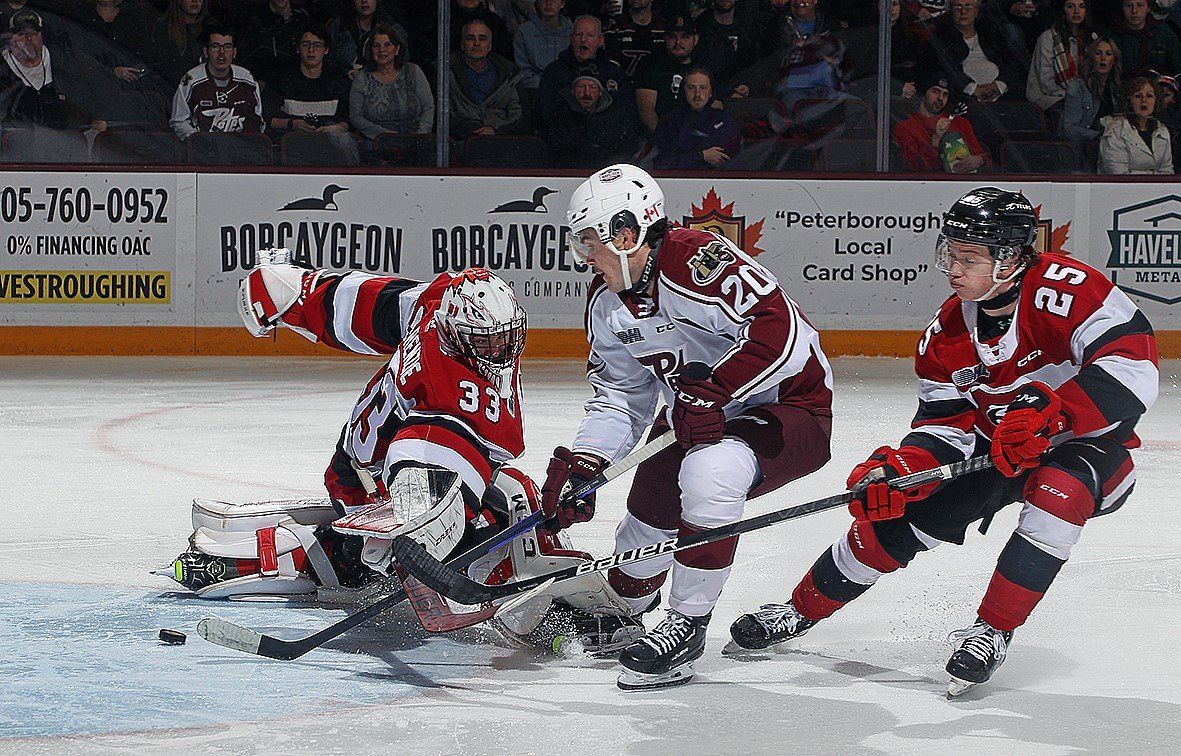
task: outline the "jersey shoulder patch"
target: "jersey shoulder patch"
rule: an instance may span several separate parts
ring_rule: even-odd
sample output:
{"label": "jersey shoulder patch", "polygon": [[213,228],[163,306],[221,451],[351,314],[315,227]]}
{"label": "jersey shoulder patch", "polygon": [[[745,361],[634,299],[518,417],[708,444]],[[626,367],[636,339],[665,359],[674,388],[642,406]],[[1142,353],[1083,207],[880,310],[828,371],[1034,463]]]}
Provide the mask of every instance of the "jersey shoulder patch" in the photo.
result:
{"label": "jersey shoulder patch", "polygon": [[660,274],[678,285],[707,290],[717,283],[727,268],[738,261],[739,257],[730,243],[709,232],[682,228],[669,228],[660,249],[658,267]]}

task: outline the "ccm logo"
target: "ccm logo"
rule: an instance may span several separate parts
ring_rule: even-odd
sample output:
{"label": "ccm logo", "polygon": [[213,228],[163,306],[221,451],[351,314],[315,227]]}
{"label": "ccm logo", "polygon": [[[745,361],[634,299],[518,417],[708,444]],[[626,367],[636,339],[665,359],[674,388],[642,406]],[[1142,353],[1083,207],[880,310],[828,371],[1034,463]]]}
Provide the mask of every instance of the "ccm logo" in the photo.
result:
{"label": "ccm logo", "polygon": [[1017,362],[1017,367],[1023,367],[1038,357],[1042,355],[1042,350],[1035,350]]}
{"label": "ccm logo", "polygon": [[1046,484],[1039,484],[1039,489],[1047,492],[1064,500],[1068,500],[1069,496],[1055,488]]}

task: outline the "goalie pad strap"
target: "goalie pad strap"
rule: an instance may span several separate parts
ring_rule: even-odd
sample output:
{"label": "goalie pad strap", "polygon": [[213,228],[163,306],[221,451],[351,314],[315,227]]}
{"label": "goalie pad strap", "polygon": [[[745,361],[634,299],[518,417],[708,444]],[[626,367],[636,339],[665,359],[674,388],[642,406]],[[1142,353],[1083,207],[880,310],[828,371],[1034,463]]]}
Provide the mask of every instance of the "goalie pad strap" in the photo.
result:
{"label": "goalie pad strap", "polygon": [[260,571],[265,576],[274,576],[279,574],[278,559],[275,541],[275,532],[276,528],[273,526],[256,530],[257,549]]}

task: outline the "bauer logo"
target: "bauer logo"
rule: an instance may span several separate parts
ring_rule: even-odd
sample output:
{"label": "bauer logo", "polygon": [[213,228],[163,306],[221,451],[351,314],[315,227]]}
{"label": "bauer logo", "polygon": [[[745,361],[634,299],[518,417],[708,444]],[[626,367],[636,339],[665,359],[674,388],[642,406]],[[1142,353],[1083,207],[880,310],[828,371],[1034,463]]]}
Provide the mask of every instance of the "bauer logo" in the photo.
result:
{"label": "bauer logo", "polygon": [[682,224],[688,228],[716,233],[727,238],[748,255],[756,256],[765,251],[757,246],[762,236],[762,231],[765,219],[748,224],[745,215],[735,215],[735,202],[724,204],[713,187],[702,199],[701,205],[692,205],[691,214],[683,217]]}
{"label": "bauer logo", "polygon": [[1181,196],[1170,195],[1116,210],[1109,230],[1110,252],[1107,265],[1112,282],[1127,293],[1170,305],[1181,302]]}

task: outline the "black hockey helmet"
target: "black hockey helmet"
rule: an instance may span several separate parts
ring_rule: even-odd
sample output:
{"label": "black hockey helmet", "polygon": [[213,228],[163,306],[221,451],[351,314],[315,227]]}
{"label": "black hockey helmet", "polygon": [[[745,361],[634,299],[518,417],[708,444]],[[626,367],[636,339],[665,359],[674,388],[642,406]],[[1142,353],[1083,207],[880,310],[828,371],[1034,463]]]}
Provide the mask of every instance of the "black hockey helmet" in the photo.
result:
{"label": "black hockey helmet", "polygon": [[1012,192],[993,187],[981,187],[970,191],[957,200],[943,216],[942,235],[951,240],[986,245],[997,259],[1010,259],[1032,245],[1036,236],[1038,221],[1034,208],[1026,197],[1019,192]]}

